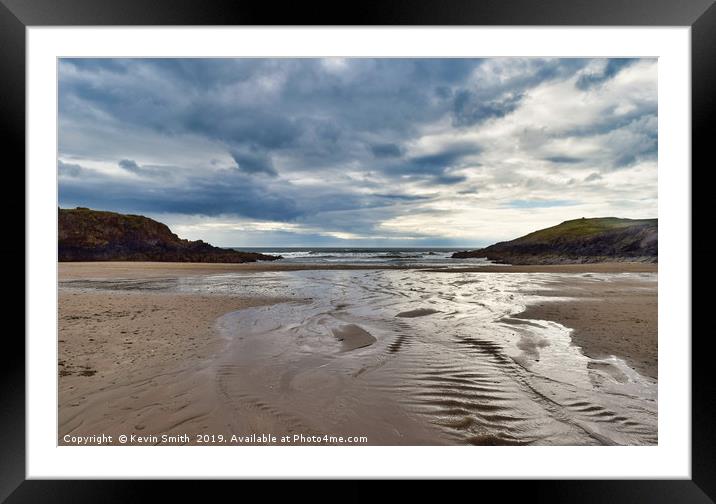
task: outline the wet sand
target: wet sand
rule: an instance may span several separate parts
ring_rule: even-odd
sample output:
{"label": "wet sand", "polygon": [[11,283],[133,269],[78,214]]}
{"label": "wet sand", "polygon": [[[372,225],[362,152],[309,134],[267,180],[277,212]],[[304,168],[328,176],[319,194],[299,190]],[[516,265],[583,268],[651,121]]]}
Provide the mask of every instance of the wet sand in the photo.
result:
{"label": "wet sand", "polygon": [[359,326],[354,324],[348,324],[332,329],[332,332],[338,341],[342,342],[343,351],[348,351],[353,350],[371,345],[377,341],[375,337]]}
{"label": "wet sand", "polygon": [[419,317],[431,315],[436,313],[440,313],[439,310],[432,309],[428,308],[421,308],[419,309],[411,310],[399,313],[395,315],[396,317],[409,318]]}
{"label": "wet sand", "polygon": [[[376,267],[324,267],[271,264],[232,265],[157,263],[60,263],[59,311],[60,436],[128,433],[246,433],[368,434],[370,444],[651,444],[656,441],[655,397],[642,402],[621,404],[624,390],[638,398],[641,379],[607,356],[616,355],[646,377],[656,380],[656,284],[629,275],[655,271],[655,265],[636,264],[543,266],[474,268],[449,271],[376,271]],[[297,289],[260,296],[245,287],[267,284],[296,285]],[[245,282],[221,294],[199,294],[211,278],[211,290],[238,282]],[[576,380],[561,374],[564,358],[574,360]],[[488,275],[485,270],[502,274],[504,269],[521,275]],[[195,278],[187,284],[173,282],[177,277]]]}
{"label": "wet sand", "polygon": [[[654,379],[658,379],[658,294],[656,284],[648,287],[628,279],[609,282],[597,282],[577,278],[570,282],[561,281],[553,284],[554,291],[539,293],[544,299],[531,305],[517,317],[524,319],[551,320],[573,329],[571,336],[573,343],[581,348],[585,355],[595,358],[602,358],[615,355],[624,359],[637,371]],[[573,299],[553,301],[551,297],[568,298]]]}
{"label": "wet sand", "polygon": [[[101,278],[148,278],[216,274],[236,272],[251,272],[317,270],[363,270],[390,269],[409,270],[414,268],[405,266],[385,265],[312,264],[303,264],[272,262],[233,264],[197,263],[122,262],[67,262],[58,264],[58,280],[71,280]],[[637,263],[620,262],[610,263],[511,266],[497,265],[476,267],[457,265],[449,270],[432,268],[425,269],[426,271],[445,272],[549,273],[618,273],[657,272],[658,265],[650,263]]]}

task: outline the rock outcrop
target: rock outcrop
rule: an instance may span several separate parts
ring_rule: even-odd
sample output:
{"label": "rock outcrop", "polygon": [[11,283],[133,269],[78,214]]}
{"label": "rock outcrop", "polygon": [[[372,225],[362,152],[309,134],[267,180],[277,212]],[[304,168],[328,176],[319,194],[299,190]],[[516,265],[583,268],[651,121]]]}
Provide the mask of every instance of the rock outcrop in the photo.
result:
{"label": "rock outcrop", "polygon": [[60,262],[79,261],[149,261],[172,262],[238,263],[275,260],[281,257],[249,252],[242,252],[213,246],[200,240],[196,241],[181,239],[164,224],[140,215],[128,215],[79,207],[75,209],[59,209],[58,256]]}
{"label": "rock outcrop", "polygon": [[498,263],[519,265],[540,264],[589,263],[599,262],[626,261],[658,262],[658,219],[637,220],[616,218],[583,218],[563,222],[556,226],[537,231],[511,241],[501,242],[482,249],[453,253],[452,258],[486,258]]}

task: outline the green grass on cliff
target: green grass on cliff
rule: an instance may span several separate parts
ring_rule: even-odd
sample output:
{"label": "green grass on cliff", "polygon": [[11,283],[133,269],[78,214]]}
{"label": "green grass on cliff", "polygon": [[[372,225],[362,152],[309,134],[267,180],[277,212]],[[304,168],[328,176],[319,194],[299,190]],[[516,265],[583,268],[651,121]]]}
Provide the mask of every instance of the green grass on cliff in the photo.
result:
{"label": "green grass on cliff", "polygon": [[607,217],[605,218],[584,218],[566,221],[558,225],[548,228],[536,231],[512,241],[511,243],[526,243],[549,242],[557,240],[566,240],[584,238],[592,235],[596,235],[607,231],[641,225],[657,227],[658,219],[627,219],[621,218]]}

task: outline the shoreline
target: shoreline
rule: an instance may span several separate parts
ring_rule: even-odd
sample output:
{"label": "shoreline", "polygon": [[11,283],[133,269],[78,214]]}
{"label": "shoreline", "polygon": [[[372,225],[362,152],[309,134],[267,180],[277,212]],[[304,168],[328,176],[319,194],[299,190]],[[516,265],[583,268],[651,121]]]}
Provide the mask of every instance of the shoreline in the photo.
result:
{"label": "shoreline", "polygon": [[457,265],[451,268],[421,267],[378,264],[356,264],[266,263],[262,262],[252,263],[181,263],[159,262],[111,262],[58,262],[58,280],[62,281],[99,278],[120,278],[124,276],[142,274],[143,278],[188,275],[218,274],[236,272],[257,272],[319,270],[371,270],[382,269],[405,270],[419,270],[444,273],[464,273],[468,272],[485,273],[653,273],[658,272],[658,263],[632,263],[626,262],[547,265],[533,265],[511,266],[501,265],[481,266]]}

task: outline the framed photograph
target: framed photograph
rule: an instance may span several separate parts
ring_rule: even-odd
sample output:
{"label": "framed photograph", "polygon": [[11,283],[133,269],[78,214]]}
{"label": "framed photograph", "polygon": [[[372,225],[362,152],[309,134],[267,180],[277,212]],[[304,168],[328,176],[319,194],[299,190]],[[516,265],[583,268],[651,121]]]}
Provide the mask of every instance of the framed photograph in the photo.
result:
{"label": "framed photograph", "polygon": [[[25,341],[4,368],[1,497],[9,502],[44,501],[60,490],[80,501],[105,498],[105,484],[82,485],[84,479],[529,479],[559,501],[713,502],[714,494],[713,382],[707,374],[708,338],[692,338],[692,168],[703,163],[714,114],[716,9],[711,1],[551,2],[429,2],[369,4],[349,16],[329,6],[273,8],[246,3],[118,2],[0,0],[5,148],[25,167]],[[123,501],[132,491],[117,482],[111,491]]]}

